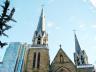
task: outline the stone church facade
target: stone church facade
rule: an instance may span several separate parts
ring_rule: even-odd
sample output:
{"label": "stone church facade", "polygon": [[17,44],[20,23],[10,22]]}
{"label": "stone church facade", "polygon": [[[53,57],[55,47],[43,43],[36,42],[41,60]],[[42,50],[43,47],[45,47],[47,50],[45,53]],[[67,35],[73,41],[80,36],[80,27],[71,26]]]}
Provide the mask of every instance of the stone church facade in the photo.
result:
{"label": "stone church facade", "polygon": [[76,72],[76,67],[66,54],[62,49],[61,46],[57,54],[51,64],[51,72]]}
{"label": "stone church facade", "polygon": [[[36,31],[35,30],[34,35],[32,41],[33,43],[30,48],[28,48],[25,59],[24,60],[23,68],[23,72],[93,72],[94,67],[91,64],[89,68],[88,66],[89,65],[88,63],[88,59],[86,54],[85,51],[82,51],[79,44],[78,40],[75,33],[74,32],[75,37],[74,35],[75,39],[75,48],[76,52],[74,54],[74,59],[75,65],[66,54],[61,47],[61,46],[60,44],[60,48],[54,59],[50,65],[50,63],[48,43],[48,35],[46,31],[45,17],[43,13],[43,9],[42,9],[38,24]],[[79,68],[84,65],[85,65],[85,67]],[[78,65],[78,69],[77,67]]]}
{"label": "stone church facade", "polygon": [[25,67],[24,68],[24,72],[49,72],[49,68],[50,64],[49,56],[48,41],[48,34],[46,33],[45,26],[45,16],[43,14],[43,8],[41,14],[39,21],[38,26],[35,32],[34,33],[33,40],[32,38],[33,43],[30,47],[29,49],[28,47],[27,57],[25,58],[25,62],[26,61],[24,65]]}

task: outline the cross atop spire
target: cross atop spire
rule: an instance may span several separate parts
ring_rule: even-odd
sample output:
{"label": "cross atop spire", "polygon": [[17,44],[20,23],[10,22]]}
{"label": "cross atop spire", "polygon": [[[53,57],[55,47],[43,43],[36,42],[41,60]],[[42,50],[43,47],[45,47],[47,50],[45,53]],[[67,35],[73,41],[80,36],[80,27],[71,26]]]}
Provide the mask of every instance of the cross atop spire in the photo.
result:
{"label": "cross atop spire", "polygon": [[59,44],[60,48],[62,47],[61,43],[60,46]]}

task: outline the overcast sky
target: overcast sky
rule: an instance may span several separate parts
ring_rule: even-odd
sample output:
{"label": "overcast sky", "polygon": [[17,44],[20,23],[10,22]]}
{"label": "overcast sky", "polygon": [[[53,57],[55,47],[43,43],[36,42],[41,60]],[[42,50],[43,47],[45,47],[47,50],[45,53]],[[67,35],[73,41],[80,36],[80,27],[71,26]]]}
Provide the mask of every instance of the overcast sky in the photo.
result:
{"label": "overcast sky", "polygon": [[[62,48],[65,52],[70,58],[74,63],[74,61],[73,54],[75,50],[74,43],[75,43],[74,39],[74,35],[72,30],[76,30],[77,37],[79,41],[80,45],[83,51],[84,50],[85,50],[88,56],[88,59],[89,63],[94,64],[95,66],[96,62],[96,0],[11,0],[11,7],[15,7],[16,9],[16,11],[14,17],[17,21],[17,23],[10,22],[10,26],[11,24],[13,27],[13,28],[6,32],[9,36],[9,38],[3,37],[1,37],[2,41],[11,42],[26,42],[31,44],[32,43],[32,39],[34,32],[36,29],[38,22],[42,7],[41,5],[44,4],[44,14],[46,18],[46,30],[48,33],[48,37],[50,57],[51,61],[52,61],[56,54],[59,49],[59,46],[61,43],[62,47]],[[6,48],[2,48],[4,49],[0,49],[0,59],[1,61],[5,52]],[[3,0],[0,3],[1,4],[5,1]],[[2,9],[0,7],[0,14]]]}

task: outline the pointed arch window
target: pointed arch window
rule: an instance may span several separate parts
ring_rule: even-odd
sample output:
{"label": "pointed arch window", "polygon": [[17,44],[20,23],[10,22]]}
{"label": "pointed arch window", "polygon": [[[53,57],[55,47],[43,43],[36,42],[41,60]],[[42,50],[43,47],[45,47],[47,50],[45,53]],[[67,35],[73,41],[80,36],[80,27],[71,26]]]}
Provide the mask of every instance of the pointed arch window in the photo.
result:
{"label": "pointed arch window", "polygon": [[36,60],[36,52],[34,52],[33,61],[33,68],[35,68]]}
{"label": "pointed arch window", "polygon": [[37,68],[41,67],[40,66],[40,51],[38,54],[37,64]]}
{"label": "pointed arch window", "polygon": [[84,64],[84,59],[82,55],[81,58],[82,64]]}
{"label": "pointed arch window", "polygon": [[37,44],[41,44],[41,37],[39,35],[38,39]]}
{"label": "pointed arch window", "polygon": [[80,65],[79,57],[77,57],[77,65]]}
{"label": "pointed arch window", "polygon": [[63,56],[64,55],[60,54],[60,63],[63,63],[64,61]]}

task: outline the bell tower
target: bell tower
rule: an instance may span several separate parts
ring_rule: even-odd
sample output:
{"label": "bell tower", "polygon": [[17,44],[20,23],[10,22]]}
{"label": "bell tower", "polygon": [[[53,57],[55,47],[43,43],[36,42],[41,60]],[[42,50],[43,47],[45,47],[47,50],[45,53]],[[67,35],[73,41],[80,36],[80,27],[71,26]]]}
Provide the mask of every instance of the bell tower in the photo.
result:
{"label": "bell tower", "polygon": [[38,24],[36,31],[34,33],[33,40],[32,38],[33,45],[32,43],[31,47],[28,48],[26,60],[25,64],[25,68],[24,72],[49,72],[49,64],[50,66],[49,60],[49,56],[48,41],[48,34],[46,33],[46,29],[45,25],[46,27],[44,12],[43,14],[43,9],[42,7],[41,13]]}
{"label": "bell tower", "polygon": [[37,28],[35,32],[34,31],[33,41],[32,39],[33,45],[33,46],[37,46],[35,45],[42,46],[47,46],[48,44],[48,34],[46,33],[46,29],[45,24],[46,26],[45,21],[45,17],[43,11],[43,7],[41,13],[39,20]]}

